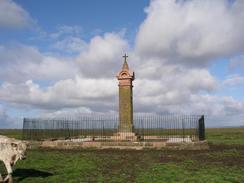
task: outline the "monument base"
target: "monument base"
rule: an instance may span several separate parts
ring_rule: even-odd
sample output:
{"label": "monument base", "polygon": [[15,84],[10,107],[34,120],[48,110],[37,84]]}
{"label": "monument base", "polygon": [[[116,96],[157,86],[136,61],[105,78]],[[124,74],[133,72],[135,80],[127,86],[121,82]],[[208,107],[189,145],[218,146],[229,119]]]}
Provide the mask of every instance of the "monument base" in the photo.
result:
{"label": "monument base", "polygon": [[127,123],[120,121],[119,127],[118,128],[118,132],[121,133],[133,133],[134,129],[134,127],[132,123],[125,122]]}
{"label": "monument base", "polygon": [[124,141],[122,140],[132,141],[136,141],[137,139],[137,137],[135,133],[133,132],[118,132],[116,133],[112,136],[111,137],[112,140],[120,140]]}
{"label": "monument base", "polygon": [[44,141],[29,141],[28,144],[28,149],[46,148],[61,149],[74,149],[87,148],[108,149],[114,148],[115,149],[133,149],[137,150],[150,149],[156,149],[161,150],[165,149],[178,150],[208,150],[209,148],[207,141],[185,142],[177,142],[173,143],[162,141],[141,142],[137,141],[84,141],[72,141],[76,139],[71,139],[67,140],[60,140],[52,141],[48,140]]}

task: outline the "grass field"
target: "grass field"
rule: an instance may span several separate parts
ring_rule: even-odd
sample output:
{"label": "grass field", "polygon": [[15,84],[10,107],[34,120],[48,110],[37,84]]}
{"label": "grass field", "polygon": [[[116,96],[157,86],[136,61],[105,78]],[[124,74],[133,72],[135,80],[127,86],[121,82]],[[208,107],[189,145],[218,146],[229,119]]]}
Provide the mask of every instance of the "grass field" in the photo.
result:
{"label": "grass field", "polygon": [[[226,128],[224,129],[206,129],[206,137],[210,144],[210,150],[194,151],[185,150],[181,151],[163,150],[164,151],[152,150],[135,151],[127,150],[81,150],[67,151],[40,149],[38,150],[29,150],[27,159],[23,161],[19,161],[16,166],[13,174],[15,182],[28,182],[32,183],[49,182],[65,183],[72,182],[136,182],[149,183],[154,182],[158,183],[165,182],[194,182],[198,183],[205,182],[207,183],[216,182],[222,183],[227,182],[244,182],[244,128]],[[7,130],[4,131],[0,130],[0,134],[6,135],[17,138],[21,138],[21,132],[16,130],[11,131]],[[2,164],[0,164],[0,172],[6,172]]]}

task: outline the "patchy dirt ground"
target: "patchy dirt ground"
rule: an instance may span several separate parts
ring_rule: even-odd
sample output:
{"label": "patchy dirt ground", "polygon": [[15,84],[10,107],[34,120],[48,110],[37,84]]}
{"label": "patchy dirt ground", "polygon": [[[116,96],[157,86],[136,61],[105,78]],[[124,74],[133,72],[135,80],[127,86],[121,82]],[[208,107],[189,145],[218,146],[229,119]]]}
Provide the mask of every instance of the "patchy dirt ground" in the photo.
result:
{"label": "patchy dirt ground", "polygon": [[[240,134],[231,136],[235,132],[233,129],[225,135],[218,132],[219,134],[212,132],[213,144],[210,138],[210,150],[156,150],[117,150],[113,149],[99,150],[85,149],[87,150],[50,150],[46,149],[28,150],[26,161],[19,161],[16,166],[13,174],[15,182],[43,183],[50,182],[71,182],[75,183],[80,182],[122,182],[120,183],[128,182],[149,183],[154,182],[158,183],[165,182],[197,182],[216,183],[233,182],[240,183],[244,182],[244,149],[242,131],[238,130]],[[0,172],[6,172],[2,164],[0,164]],[[231,137],[236,137],[236,140]]]}
{"label": "patchy dirt ground", "polygon": [[[181,151],[175,150],[142,150],[144,151],[107,149],[105,150],[52,150],[46,149],[32,150],[28,152],[28,159],[18,163],[15,169],[14,175],[16,182],[57,182],[61,181],[74,182],[153,182],[180,182],[244,182],[244,146],[234,145],[210,145],[210,150],[205,150],[195,151],[185,150]],[[208,174],[207,179],[205,174]]]}

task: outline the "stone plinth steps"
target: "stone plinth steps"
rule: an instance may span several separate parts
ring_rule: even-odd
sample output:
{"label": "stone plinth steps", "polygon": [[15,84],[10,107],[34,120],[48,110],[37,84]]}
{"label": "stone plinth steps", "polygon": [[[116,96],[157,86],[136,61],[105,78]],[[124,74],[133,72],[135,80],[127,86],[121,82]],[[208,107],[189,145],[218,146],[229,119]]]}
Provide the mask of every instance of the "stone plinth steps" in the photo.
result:
{"label": "stone plinth steps", "polygon": [[116,133],[112,136],[111,137],[112,140],[119,140],[124,141],[122,140],[136,141],[137,139],[137,135],[136,137],[135,133],[131,132],[118,132]]}
{"label": "stone plinth steps", "polygon": [[181,142],[176,141],[174,142],[170,140],[166,141],[148,141],[150,142],[143,141],[145,142],[139,141],[86,141],[80,141],[77,139],[71,139],[67,140],[57,140],[53,141],[49,140],[43,141],[30,141],[29,144],[28,148],[33,149],[38,148],[42,148],[63,149],[80,149],[84,148],[105,149],[133,149],[137,150],[150,149],[174,149],[179,150],[183,149],[190,150],[196,150],[209,149],[209,147],[207,141],[184,142]]}

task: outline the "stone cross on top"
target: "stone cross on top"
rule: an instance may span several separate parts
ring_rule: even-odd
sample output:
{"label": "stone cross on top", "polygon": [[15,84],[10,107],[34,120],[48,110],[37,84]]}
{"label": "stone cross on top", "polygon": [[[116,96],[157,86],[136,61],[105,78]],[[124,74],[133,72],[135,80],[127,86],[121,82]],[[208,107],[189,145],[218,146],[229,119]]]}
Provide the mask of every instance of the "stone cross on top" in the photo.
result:
{"label": "stone cross on top", "polygon": [[122,56],[124,59],[124,63],[122,69],[123,70],[129,70],[129,67],[127,61],[128,56],[125,54],[126,55]]}
{"label": "stone cross on top", "polygon": [[127,60],[125,60],[129,57],[126,55],[126,52],[124,56],[121,57],[124,57],[125,61],[124,59],[125,63]]}

